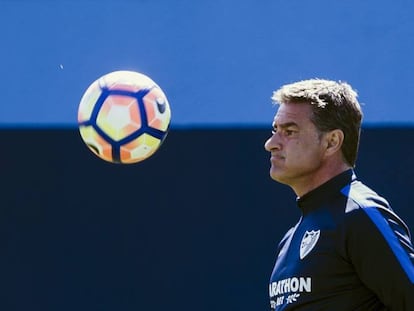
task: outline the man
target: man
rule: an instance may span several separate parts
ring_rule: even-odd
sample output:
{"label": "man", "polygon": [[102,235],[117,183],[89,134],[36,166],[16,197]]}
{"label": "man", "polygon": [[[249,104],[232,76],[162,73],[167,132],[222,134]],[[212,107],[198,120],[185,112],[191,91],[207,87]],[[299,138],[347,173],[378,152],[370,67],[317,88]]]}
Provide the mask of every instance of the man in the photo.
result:
{"label": "man", "polygon": [[353,170],[357,155],[362,115],[356,92],[347,83],[316,79],[287,84],[275,92],[272,99],[280,105],[274,119],[272,136],[265,142],[265,149],[271,153],[270,177],[291,187],[297,196],[297,204],[303,213],[298,223],[285,234],[278,247],[276,263],[270,280],[269,291],[272,310],[326,310],[331,311],[414,310],[414,253],[408,228],[392,210],[386,200],[359,181]]}

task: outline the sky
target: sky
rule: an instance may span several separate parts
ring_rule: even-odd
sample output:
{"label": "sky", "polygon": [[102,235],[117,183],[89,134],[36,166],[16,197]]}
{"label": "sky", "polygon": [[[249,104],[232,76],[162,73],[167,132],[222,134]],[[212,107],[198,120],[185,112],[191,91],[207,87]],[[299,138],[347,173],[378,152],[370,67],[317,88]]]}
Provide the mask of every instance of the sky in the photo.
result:
{"label": "sky", "polygon": [[414,3],[407,0],[380,1],[278,0],[69,0],[0,0],[0,82],[1,100],[0,107],[0,126],[76,126],[78,104],[83,94],[92,82],[104,74],[118,70],[132,70],[146,74],[159,84],[168,97],[172,112],[172,126],[183,127],[206,126],[270,126],[276,109],[270,99],[273,91],[284,84],[308,78],[321,78],[346,81],[357,90],[364,110],[364,124],[414,124],[414,110],[410,94],[414,84],[414,64],[412,60],[414,53]]}

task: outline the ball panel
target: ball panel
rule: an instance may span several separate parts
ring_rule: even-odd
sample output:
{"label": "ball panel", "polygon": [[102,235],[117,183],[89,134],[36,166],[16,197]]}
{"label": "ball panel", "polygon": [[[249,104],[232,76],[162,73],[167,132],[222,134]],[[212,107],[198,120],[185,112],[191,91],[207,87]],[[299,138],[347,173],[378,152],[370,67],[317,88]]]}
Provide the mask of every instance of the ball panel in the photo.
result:
{"label": "ball panel", "polygon": [[137,101],[135,98],[127,96],[110,95],[105,100],[100,110],[96,121],[98,126],[111,138],[116,141],[123,139],[141,128],[142,124]]}
{"label": "ball panel", "polygon": [[78,110],[78,122],[83,122],[89,120],[91,117],[93,109],[96,103],[102,92],[100,87],[98,83],[95,81],[85,92],[82,98],[81,99],[80,104]]}
{"label": "ball panel", "polygon": [[155,86],[143,99],[144,104],[146,112],[148,123],[149,126],[163,131],[166,131],[168,128],[171,116],[169,105],[165,95],[162,90]]}
{"label": "ball panel", "polygon": [[151,88],[156,84],[153,80],[146,76],[137,72],[129,71],[116,71],[103,76],[100,80],[100,85],[107,88],[110,90],[115,90],[113,89],[137,92],[143,89],[147,89]]}
{"label": "ball panel", "polygon": [[157,150],[160,145],[161,141],[158,139],[148,134],[143,134],[133,141],[129,143],[124,145],[120,147],[121,162],[126,163],[133,163],[144,160],[149,157]]}
{"label": "ball panel", "polygon": [[109,143],[98,134],[92,126],[80,126],[79,130],[82,138],[85,143],[90,150],[96,155],[101,158],[107,161],[112,162],[112,145]]}

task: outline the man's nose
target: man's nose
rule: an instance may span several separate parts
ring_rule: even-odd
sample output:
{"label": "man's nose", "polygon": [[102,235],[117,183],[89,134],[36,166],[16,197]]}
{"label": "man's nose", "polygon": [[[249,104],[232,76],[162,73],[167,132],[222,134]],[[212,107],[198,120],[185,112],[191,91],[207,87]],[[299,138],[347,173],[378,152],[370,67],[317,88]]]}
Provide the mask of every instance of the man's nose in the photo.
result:
{"label": "man's nose", "polygon": [[280,150],[280,144],[277,133],[273,133],[271,137],[269,137],[265,143],[264,147],[266,151],[270,152],[275,149]]}

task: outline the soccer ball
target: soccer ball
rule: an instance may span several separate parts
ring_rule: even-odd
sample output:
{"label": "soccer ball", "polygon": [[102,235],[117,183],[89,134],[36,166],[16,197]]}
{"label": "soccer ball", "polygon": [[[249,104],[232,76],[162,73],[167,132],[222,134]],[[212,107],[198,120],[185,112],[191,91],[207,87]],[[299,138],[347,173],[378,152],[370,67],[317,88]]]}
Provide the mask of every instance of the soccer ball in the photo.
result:
{"label": "soccer ball", "polygon": [[169,129],[171,114],[169,103],[163,90],[149,77],[141,73],[130,71],[114,71],[99,78],[88,87],[81,99],[78,110],[78,122],[81,138],[91,151],[103,160],[114,163],[128,164],[142,161],[153,155],[165,139]]}

